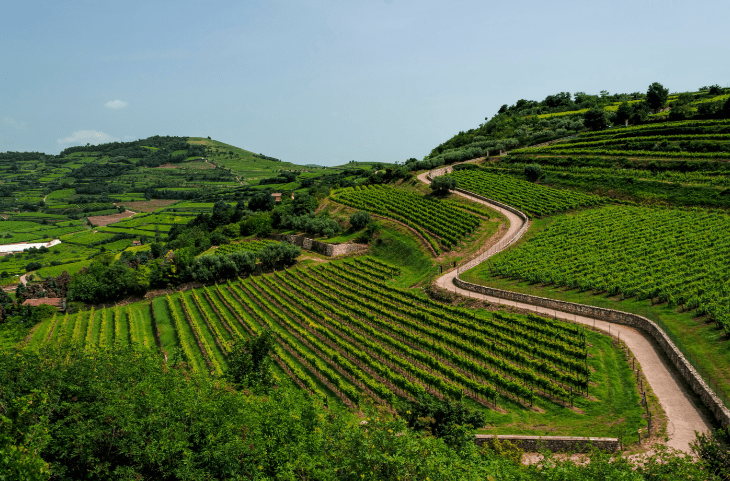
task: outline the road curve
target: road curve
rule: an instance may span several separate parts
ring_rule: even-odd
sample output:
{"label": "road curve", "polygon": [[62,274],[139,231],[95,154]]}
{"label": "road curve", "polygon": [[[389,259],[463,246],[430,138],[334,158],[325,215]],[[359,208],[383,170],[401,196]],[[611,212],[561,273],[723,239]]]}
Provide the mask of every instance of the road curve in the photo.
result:
{"label": "road curve", "polygon": [[[670,363],[656,342],[643,332],[623,325],[503,299],[474,292],[459,288],[453,282],[458,270],[453,269],[435,280],[438,286],[465,296],[486,300],[491,303],[517,307],[566,320],[588,325],[620,337],[631,351],[640,364],[646,378],[667,416],[667,433],[669,440],[665,445],[686,452],[690,452],[690,444],[695,438],[695,431],[703,432],[710,431],[712,423],[705,415],[700,401],[690,390],[675,367]],[[513,213],[483,200],[475,198],[460,192],[452,192],[497,210],[506,216],[510,223],[509,228],[503,238],[510,239],[518,233],[523,224],[523,220]],[[431,184],[426,173],[418,175],[418,179],[427,184]]]}

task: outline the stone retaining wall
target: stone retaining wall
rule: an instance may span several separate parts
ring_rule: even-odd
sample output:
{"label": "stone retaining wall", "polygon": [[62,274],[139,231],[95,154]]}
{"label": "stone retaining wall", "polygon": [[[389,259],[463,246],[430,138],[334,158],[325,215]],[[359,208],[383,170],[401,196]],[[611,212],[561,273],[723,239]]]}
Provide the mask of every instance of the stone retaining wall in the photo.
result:
{"label": "stone retaining wall", "polygon": [[302,235],[287,235],[275,234],[271,236],[276,240],[285,241],[298,246],[305,250],[311,250],[326,256],[333,257],[363,251],[367,249],[367,245],[350,243],[344,244],[325,243],[308,238]]}
{"label": "stone retaining wall", "polygon": [[454,278],[454,283],[461,288],[486,295],[551,309],[629,326],[643,330],[655,339],[685,380],[713,413],[721,425],[726,428],[730,427],[730,411],[721,400],[705,382],[667,335],[656,323],[642,316],[626,312],[551,299],[498,289],[486,286],[469,283],[462,280],[457,277]]}
{"label": "stone retaining wall", "polygon": [[565,453],[586,452],[596,449],[607,452],[615,452],[619,450],[620,446],[618,438],[578,437],[556,436],[541,436],[505,435],[476,435],[476,444],[481,445],[485,444],[491,439],[497,438],[500,441],[509,441],[521,449],[526,452],[537,452],[546,449],[552,452],[561,452]]}

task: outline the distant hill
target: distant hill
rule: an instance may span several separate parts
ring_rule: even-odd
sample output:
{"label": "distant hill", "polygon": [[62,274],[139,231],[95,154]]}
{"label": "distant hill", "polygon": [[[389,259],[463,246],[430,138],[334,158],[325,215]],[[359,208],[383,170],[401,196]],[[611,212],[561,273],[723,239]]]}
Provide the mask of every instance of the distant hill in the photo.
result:
{"label": "distant hill", "polygon": [[584,131],[604,127],[626,125],[635,126],[672,121],[695,120],[708,120],[730,118],[730,90],[714,85],[693,92],[669,93],[656,104],[648,88],[647,93],[613,94],[604,91],[597,95],[563,92],[548,96],[542,101],[520,99],[512,105],[504,104],[495,115],[475,128],[458,133],[448,140],[436,146],[429,155],[419,162],[414,159],[408,161],[412,166],[412,170],[437,166],[467,159],[490,155],[498,155],[502,152],[522,147],[532,146],[572,136]]}

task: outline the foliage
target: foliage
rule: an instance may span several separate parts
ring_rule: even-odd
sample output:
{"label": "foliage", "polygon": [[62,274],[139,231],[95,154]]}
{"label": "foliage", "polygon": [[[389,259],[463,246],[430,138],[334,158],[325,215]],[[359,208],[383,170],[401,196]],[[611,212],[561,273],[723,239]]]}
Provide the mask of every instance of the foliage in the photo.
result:
{"label": "foliage", "polygon": [[304,232],[316,235],[326,235],[329,237],[333,237],[342,231],[342,226],[335,220],[325,216],[317,216],[310,214],[304,214],[298,216],[294,215],[286,216],[280,221],[279,228],[284,229],[290,229],[299,232]]}
{"label": "foliage", "polygon": [[591,130],[601,130],[606,128],[607,122],[607,117],[605,111],[602,109],[595,108],[589,110],[584,113],[584,123],[585,127]]}
{"label": "foliage", "polygon": [[276,203],[270,193],[264,191],[256,194],[252,197],[248,204],[248,208],[253,211],[269,211],[273,209]]}
{"label": "foliage", "polygon": [[371,220],[370,214],[365,211],[357,211],[352,214],[349,219],[349,223],[354,230],[359,230],[366,226]]}
{"label": "foliage", "polygon": [[664,106],[667,102],[669,90],[659,83],[654,81],[648,88],[646,95],[646,101],[650,108],[656,111]]}
{"label": "foliage", "polygon": [[445,194],[457,187],[458,182],[455,178],[443,175],[437,177],[433,179],[430,186],[434,193],[441,194]]}
{"label": "foliage", "polygon": [[440,400],[429,395],[421,394],[413,401],[406,402],[399,410],[399,414],[405,419],[410,428],[430,434],[445,441],[448,445],[458,449],[462,448],[473,441],[474,430],[484,426],[486,419],[483,413],[467,407],[464,402],[446,399]]}
{"label": "foliage", "polygon": [[5,446],[26,446],[34,454],[25,465],[40,478],[46,462],[54,479],[323,479],[449,479],[482,480],[490,473],[517,472],[517,468],[497,459],[481,457],[473,444],[456,453],[440,440],[422,437],[408,430],[404,422],[370,415],[365,429],[353,415],[325,409],[316,399],[308,399],[284,385],[264,397],[237,393],[223,381],[199,377],[178,366],[170,366],[153,354],[125,349],[89,353],[76,349],[35,353],[28,351],[0,353],[0,373],[4,382],[0,397],[4,419],[10,419],[10,430],[3,430],[2,456],[7,458]]}
{"label": "foliage", "polygon": [[540,165],[536,164],[530,164],[525,166],[524,171],[525,176],[529,181],[534,182],[540,179],[545,175]]}
{"label": "foliage", "polygon": [[259,335],[251,338],[238,340],[232,347],[228,357],[228,368],[226,375],[232,384],[238,387],[264,392],[273,386],[274,382],[272,371],[271,351],[275,342],[274,337],[269,330],[263,330]]}
{"label": "foliage", "polygon": [[719,428],[709,433],[698,433],[696,439],[692,444],[692,451],[705,462],[708,471],[712,473],[721,479],[726,480],[730,479],[730,428],[726,429]]}

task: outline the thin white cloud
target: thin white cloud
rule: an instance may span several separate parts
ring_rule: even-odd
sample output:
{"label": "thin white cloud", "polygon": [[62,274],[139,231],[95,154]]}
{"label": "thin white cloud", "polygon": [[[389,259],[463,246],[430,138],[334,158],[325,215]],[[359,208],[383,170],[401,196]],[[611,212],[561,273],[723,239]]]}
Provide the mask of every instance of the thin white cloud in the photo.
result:
{"label": "thin white cloud", "polygon": [[27,130],[27,123],[25,122],[19,122],[12,118],[8,117],[4,117],[3,120],[4,125],[6,125],[10,126],[19,130]]}
{"label": "thin white cloud", "polygon": [[84,144],[88,143],[93,144],[98,144],[118,141],[119,139],[103,132],[91,130],[82,130],[74,132],[71,136],[56,140],[60,144]]}
{"label": "thin white cloud", "polygon": [[112,101],[106,102],[104,105],[108,108],[117,110],[125,108],[129,105],[128,102],[120,100],[114,100]]}

